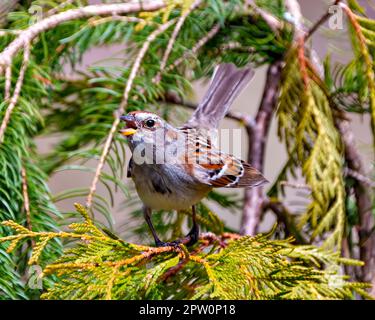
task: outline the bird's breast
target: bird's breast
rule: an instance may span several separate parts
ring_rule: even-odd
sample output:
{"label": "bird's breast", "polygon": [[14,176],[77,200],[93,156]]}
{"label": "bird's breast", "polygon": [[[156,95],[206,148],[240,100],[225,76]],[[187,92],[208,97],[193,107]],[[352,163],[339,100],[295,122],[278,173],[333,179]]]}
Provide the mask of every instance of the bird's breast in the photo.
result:
{"label": "bird's breast", "polygon": [[132,172],[132,177],[135,183],[137,192],[143,203],[147,206],[155,210],[182,210],[187,209],[198,202],[207,195],[212,188],[198,182],[180,167],[176,165],[167,165],[146,164],[142,165],[134,165]]}

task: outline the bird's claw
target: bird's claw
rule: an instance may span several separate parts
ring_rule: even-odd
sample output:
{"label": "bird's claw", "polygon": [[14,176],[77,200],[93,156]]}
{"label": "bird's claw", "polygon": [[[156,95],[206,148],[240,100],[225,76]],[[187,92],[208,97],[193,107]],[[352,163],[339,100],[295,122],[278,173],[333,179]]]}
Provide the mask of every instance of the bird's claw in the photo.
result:
{"label": "bird's claw", "polygon": [[156,247],[169,247],[167,246],[175,247],[179,247],[180,243],[181,245],[181,240],[179,239],[176,240],[171,242],[156,241],[155,243]]}

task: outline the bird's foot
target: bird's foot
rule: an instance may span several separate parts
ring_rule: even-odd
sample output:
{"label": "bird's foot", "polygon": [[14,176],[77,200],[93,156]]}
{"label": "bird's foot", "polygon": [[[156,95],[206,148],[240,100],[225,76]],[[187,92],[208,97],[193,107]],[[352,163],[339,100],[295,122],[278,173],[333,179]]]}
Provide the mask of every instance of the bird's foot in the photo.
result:
{"label": "bird's foot", "polygon": [[164,242],[160,240],[155,240],[155,245],[158,247],[168,247],[166,246],[178,247],[182,244],[183,244],[187,246],[191,246],[195,244],[198,241],[199,237],[199,229],[198,225],[194,225],[190,231],[184,238],[175,240],[170,242]]}
{"label": "bird's foot", "polygon": [[189,240],[186,244],[187,246],[191,246],[198,242],[199,236],[199,228],[197,224],[194,224],[192,228],[188,234],[187,234],[186,238],[189,238]]}
{"label": "bird's foot", "polygon": [[177,247],[183,242],[179,239],[176,240],[171,242],[166,242],[160,241],[160,240],[155,242],[156,247],[166,247],[170,246],[175,247]]}

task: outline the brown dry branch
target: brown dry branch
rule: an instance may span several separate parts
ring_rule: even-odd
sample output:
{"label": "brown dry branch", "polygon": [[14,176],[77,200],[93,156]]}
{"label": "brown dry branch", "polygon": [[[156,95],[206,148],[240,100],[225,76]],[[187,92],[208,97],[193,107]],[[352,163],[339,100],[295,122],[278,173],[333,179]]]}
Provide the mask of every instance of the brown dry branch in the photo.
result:
{"label": "brown dry branch", "polygon": [[114,115],[115,118],[110,131],[106,139],[102,153],[98,164],[96,170],[95,175],[90,188],[86,203],[87,208],[91,208],[93,197],[96,191],[97,185],[113,140],[114,135],[120,122],[120,116],[124,113],[127,106],[129,97],[130,91],[133,85],[134,80],[139,69],[143,58],[147,51],[150,45],[156,38],[159,35],[165,31],[175,23],[175,20],[173,19],[164,24],[161,25],[154,31],[149,35],[143,44],[136,57],[133,65],[124,91],[122,100],[117,110]]}

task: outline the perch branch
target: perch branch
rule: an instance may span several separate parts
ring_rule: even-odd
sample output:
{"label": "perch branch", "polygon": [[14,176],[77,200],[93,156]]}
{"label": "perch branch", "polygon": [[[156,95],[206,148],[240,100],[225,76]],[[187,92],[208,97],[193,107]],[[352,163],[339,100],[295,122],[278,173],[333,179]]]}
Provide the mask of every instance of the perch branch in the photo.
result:
{"label": "perch branch", "polygon": [[131,71],[124,91],[122,100],[115,114],[115,119],[113,123],[110,131],[107,137],[100,159],[98,166],[97,166],[95,175],[91,185],[89,193],[87,197],[86,205],[89,209],[92,204],[93,197],[96,191],[97,185],[108,154],[113,140],[114,135],[120,122],[120,117],[124,112],[127,106],[130,92],[135,78],[138,71],[140,67],[141,62],[149,47],[156,37],[162,33],[175,23],[175,20],[171,20],[166,23],[162,25],[150,34],[144,43],[137,56],[135,60]]}
{"label": "perch branch", "polygon": [[[264,168],[264,157],[267,137],[268,135],[272,116],[276,108],[281,74],[282,65],[282,61],[277,61],[269,66],[268,70],[262,98],[255,120],[255,124],[248,131],[249,141],[248,162],[257,169],[262,172]],[[240,232],[243,235],[255,235],[260,221],[263,208],[264,200],[263,187],[259,187],[255,188],[249,188],[245,189],[245,194],[242,218]]]}

